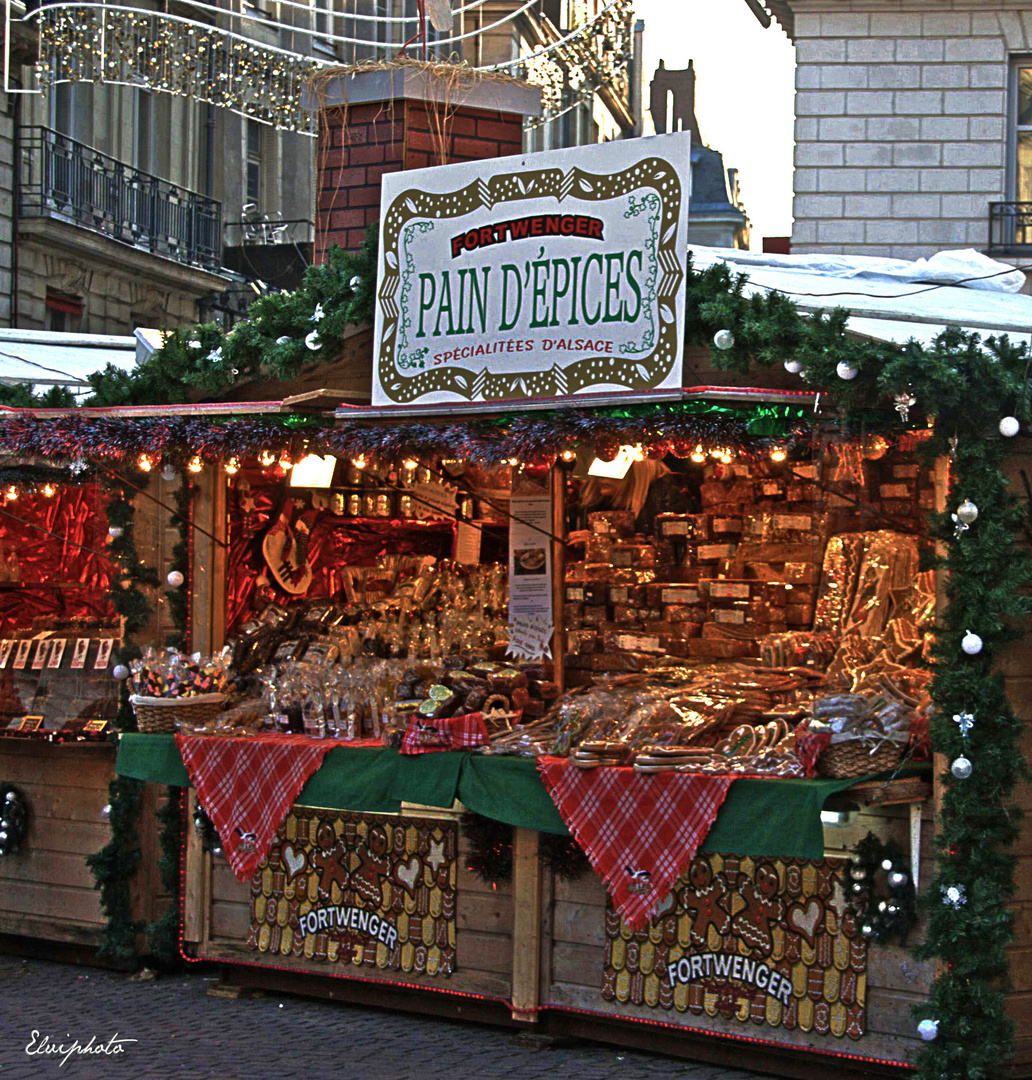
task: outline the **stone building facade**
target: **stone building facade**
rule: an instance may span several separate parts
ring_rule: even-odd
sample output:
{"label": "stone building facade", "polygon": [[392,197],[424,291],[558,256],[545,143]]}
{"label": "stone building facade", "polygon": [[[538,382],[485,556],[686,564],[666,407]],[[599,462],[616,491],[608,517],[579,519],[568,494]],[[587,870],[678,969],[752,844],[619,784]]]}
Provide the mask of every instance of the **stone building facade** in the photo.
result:
{"label": "stone building facade", "polygon": [[[795,42],[797,54],[796,140],[793,251],[881,255],[913,259],[946,248],[972,247],[1001,256],[1018,256],[1032,237],[1031,227],[1026,238],[1024,202],[1032,203],[1032,127],[1026,135],[1024,122],[1032,123],[1032,2],[1014,0],[782,0],[767,6]],[[990,237],[990,203],[1011,204],[1000,211]]]}

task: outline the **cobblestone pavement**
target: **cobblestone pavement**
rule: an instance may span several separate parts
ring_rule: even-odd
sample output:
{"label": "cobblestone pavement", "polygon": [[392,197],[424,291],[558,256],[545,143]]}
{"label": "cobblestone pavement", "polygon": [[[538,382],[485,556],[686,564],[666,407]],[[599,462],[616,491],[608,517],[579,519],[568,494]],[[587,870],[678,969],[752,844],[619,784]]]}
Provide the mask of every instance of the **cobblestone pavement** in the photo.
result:
{"label": "cobblestone pavement", "polygon": [[[230,999],[206,995],[216,981],[214,970],[194,970],[145,982],[104,970],[0,955],[0,1080],[122,1080],[202,1080],[446,1080],[610,1080],[764,1080],[755,1074],[572,1040],[544,1049],[518,1044],[510,1030],[275,994],[253,999]],[[43,1047],[43,1035],[53,1044],[93,1043],[117,1048],[110,1039],[135,1040],[121,1044],[121,1052],[100,1057],[72,1054],[62,1066],[60,1054],[25,1053]]]}

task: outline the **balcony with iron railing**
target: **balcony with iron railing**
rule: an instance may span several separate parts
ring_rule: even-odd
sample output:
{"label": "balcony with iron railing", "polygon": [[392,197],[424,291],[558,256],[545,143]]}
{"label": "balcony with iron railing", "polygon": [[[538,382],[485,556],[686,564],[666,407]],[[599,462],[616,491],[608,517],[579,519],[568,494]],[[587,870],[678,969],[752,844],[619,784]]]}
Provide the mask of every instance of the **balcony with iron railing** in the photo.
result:
{"label": "balcony with iron railing", "polygon": [[989,240],[987,254],[995,256],[1032,256],[1032,202],[990,202],[989,207]]}
{"label": "balcony with iron railing", "polygon": [[221,204],[213,199],[141,171],[45,126],[19,128],[19,181],[17,211],[20,218],[47,218],[63,221],[187,266],[213,271],[220,270],[222,250]]}

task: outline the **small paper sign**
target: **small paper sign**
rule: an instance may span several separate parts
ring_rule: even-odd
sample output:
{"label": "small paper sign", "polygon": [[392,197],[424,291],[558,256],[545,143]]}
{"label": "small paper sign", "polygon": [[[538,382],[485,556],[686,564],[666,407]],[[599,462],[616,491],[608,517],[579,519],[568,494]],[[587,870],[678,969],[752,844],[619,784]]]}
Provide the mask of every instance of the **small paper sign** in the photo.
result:
{"label": "small paper sign", "polygon": [[455,562],[464,565],[479,565],[481,552],[481,529],[461,520],[457,524],[455,553]]}
{"label": "small paper sign", "polygon": [[51,644],[51,640],[41,640],[38,643],[35,655],[32,664],[32,670],[42,670],[45,665],[46,659],[50,649]]}
{"label": "small paper sign", "polygon": [[101,718],[88,720],[83,728],[83,732],[102,732],[106,729],[110,722],[109,720]]}
{"label": "small paper sign", "polygon": [[3,640],[0,644],[0,669],[6,668],[14,645],[14,640]]}
{"label": "small paper sign", "polygon": [[31,639],[22,639],[18,644],[14,662],[14,668],[20,670],[25,670],[32,645]]}
{"label": "small paper sign", "polygon": [[90,642],[90,638],[81,638],[76,640],[70,667],[77,670],[85,667],[88,650]]}
{"label": "small paper sign", "polygon": [[60,667],[66,646],[66,639],[54,639],[48,665],[49,668],[56,669]]}
{"label": "small paper sign", "polygon": [[36,731],[41,729],[43,725],[44,719],[42,715],[35,715],[33,716],[26,716],[22,718],[14,726],[16,730],[29,731]]}
{"label": "small paper sign", "polygon": [[420,483],[413,486],[410,493],[412,499],[414,516],[418,519],[454,519],[456,512],[456,495],[458,489],[454,486],[441,483]]}
{"label": "small paper sign", "polygon": [[94,663],[94,670],[102,670],[107,667],[110,659],[114,644],[114,639],[103,639],[101,641],[97,656]]}

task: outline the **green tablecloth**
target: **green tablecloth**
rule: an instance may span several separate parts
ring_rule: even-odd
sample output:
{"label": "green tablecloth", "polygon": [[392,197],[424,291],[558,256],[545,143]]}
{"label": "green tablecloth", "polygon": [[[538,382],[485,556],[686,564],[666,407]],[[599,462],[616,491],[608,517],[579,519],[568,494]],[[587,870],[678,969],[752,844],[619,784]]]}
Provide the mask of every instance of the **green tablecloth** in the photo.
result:
{"label": "green tablecloth", "polygon": [[[450,808],[456,799],[476,813],[511,825],[565,836],[569,833],[544,787],[533,759],[453,752],[405,756],[392,749],[336,747],[327,754],[320,769],[307,782],[297,799],[298,804],[334,809],[380,813],[398,813],[401,801]],[[731,787],[703,847],[707,850],[772,857],[822,859],[824,844],[820,812],[827,796],[856,784],[857,780],[767,780],[739,779]],[[189,786],[189,778],[172,735],[126,733],[119,740],[116,770],[121,776],[179,786]]]}

